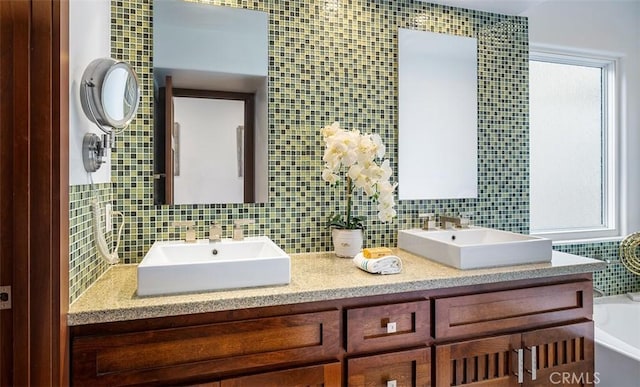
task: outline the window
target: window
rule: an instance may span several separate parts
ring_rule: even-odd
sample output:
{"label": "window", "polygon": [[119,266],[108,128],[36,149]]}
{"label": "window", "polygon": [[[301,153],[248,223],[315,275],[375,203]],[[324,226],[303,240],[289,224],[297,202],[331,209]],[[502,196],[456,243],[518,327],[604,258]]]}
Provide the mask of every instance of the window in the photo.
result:
{"label": "window", "polygon": [[555,240],[579,239],[618,236],[616,166],[616,140],[614,99],[615,93],[615,58],[600,58],[544,52],[530,52],[530,229],[533,234],[544,235]]}

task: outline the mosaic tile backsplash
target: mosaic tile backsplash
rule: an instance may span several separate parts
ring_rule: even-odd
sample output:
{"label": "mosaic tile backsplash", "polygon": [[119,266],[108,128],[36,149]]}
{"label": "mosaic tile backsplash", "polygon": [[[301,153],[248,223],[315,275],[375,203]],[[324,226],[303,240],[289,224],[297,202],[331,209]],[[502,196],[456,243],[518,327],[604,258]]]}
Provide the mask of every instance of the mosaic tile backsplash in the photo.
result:
{"label": "mosaic tile backsplash", "polygon": [[[70,220],[69,241],[70,245],[69,272],[69,293],[70,301],[74,300],[85,290],[102,274],[107,270],[108,264],[97,255],[93,233],[93,215],[91,209],[91,203],[96,198],[101,204],[104,209],[104,202],[112,202],[113,197],[111,184],[97,184],[92,187],[88,185],[70,186],[69,201]],[[106,233],[105,238],[109,246],[111,246],[113,233]],[[104,215],[101,220],[104,228]]]}
{"label": "mosaic tile backsplash", "polygon": [[636,275],[628,271],[620,260],[619,248],[620,242],[600,242],[598,243],[582,244],[562,245],[554,246],[554,250],[565,252],[577,255],[589,257],[604,260],[608,262],[607,268],[603,271],[597,272],[593,274],[594,286],[605,292],[605,295],[613,295],[640,291],[640,278]]}
{"label": "mosaic tile backsplash", "polygon": [[[529,231],[528,28],[526,18],[493,14],[406,0],[368,1],[249,1],[199,0],[206,3],[259,10],[269,12],[269,202],[259,204],[154,206],[153,198],[153,151],[152,0],[112,0],[112,57],[132,63],[141,81],[142,97],[137,118],[118,140],[112,157],[113,196],[115,209],[124,213],[127,223],[121,247],[123,263],[138,263],[155,240],[177,239],[181,235],[169,225],[178,220],[196,220],[198,238],[205,238],[208,225],[214,221],[221,223],[230,236],[232,220],[239,218],[253,218],[257,224],[248,227],[248,235],[267,235],[290,253],[332,250],[330,233],[326,226],[328,216],[341,209],[343,194],[321,180],[323,145],[319,130],[337,119],[343,127],[379,133],[387,146],[387,153],[397,181],[397,28],[405,28],[476,37],[478,41],[478,199],[400,201],[397,207],[398,216],[391,225],[377,222],[375,207],[360,197],[356,200],[355,213],[366,216],[365,246],[396,246],[398,229],[417,226],[417,214],[424,212],[447,213],[472,212],[474,224],[524,233]],[[95,260],[78,271],[70,295],[72,300],[105,269]],[[620,271],[607,270],[600,278],[600,285],[613,292],[638,283]],[[71,225],[82,235],[91,233],[91,229],[72,215]],[[78,187],[71,200],[82,202],[88,187]],[[72,261],[82,261],[88,254],[76,252],[72,246]],[[607,254],[615,255],[614,248],[607,248]]]}

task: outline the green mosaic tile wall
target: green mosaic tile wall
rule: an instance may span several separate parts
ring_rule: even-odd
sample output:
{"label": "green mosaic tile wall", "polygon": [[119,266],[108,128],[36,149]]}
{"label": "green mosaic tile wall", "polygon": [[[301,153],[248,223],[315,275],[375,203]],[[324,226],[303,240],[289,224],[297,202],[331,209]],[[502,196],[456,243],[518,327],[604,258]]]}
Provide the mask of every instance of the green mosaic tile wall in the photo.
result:
{"label": "green mosaic tile wall", "polygon": [[[88,185],[71,186],[69,196],[69,217],[70,223],[69,236],[70,250],[69,265],[69,297],[71,303],[100,276],[107,270],[108,264],[97,255],[93,233],[93,217],[91,209],[91,203],[95,197],[103,204],[108,201],[112,201],[112,189],[111,184],[96,184],[93,189]],[[107,244],[111,245],[112,233],[106,233]]]}
{"label": "green mosaic tile wall", "polygon": [[636,292],[640,291],[640,277],[628,271],[620,260],[619,248],[620,242],[601,242],[599,243],[564,245],[554,246],[554,250],[561,251],[582,256],[608,261],[609,263],[604,271],[596,272],[593,277],[595,286],[601,290],[607,295],[623,294],[629,292]]}
{"label": "green mosaic tile wall", "polygon": [[[417,226],[417,214],[423,212],[449,213],[472,212],[475,224],[525,233],[529,231],[528,30],[526,18],[498,15],[407,0],[289,1],[199,0],[207,3],[260,10],[269,13],[270,66],[269,71],[269,155],[270,197],[267,203],[260,204],[155,206],[153,202],[152,27],[153,4],[151,0],[112,0],[112,57],[130,62],[140,77],[143,92],[138,116],[123,136],[119,137],[113,155],[112,177],[115,209],[123,212],[128,220],[120,253],[125,263],[138,263],[155,240],[177,239],[181,234],[170,226],[176,220],[196,220],[198,238],[205,238],[207,225],[214,221],[223,225],[228,235],[233,218],[254,218],[258,223],[248,228],[248,235],[268,235],[290,253],[331,250],[330,232],[324,227],[330,214],[341,210],[342,196],[320,179],[323,148],[319,129],[337,119],[344,127],[379,133],[385,142],[393,170],[397,170],[397,28],[407,28],[478,37],[479,195],[478,199],[413,201],[401,201],[398,206],[398,217],[390,226],[377,222],[375,208],[365,201],[357,200],[356,213],[367,216],[365,246],[396,245],[398,229]],[[611,265],[606,273],[596,274],[597,283],[612,293],[637,286],[638,282],[618,280],[626,277],[624,271]],[[80,270],[70,292],[72,300],[106,268],[94,258],[91,269]],[[91,234],[90,224],[85,230],[73,216],[71,224],[78,227],[80,235]],[[72,246],[72,260],[80,261],[91,254],[76,252]],[[86,196],[86,188],[78,188],[77,196]],[[562,247],[579,252],[582,246]],[[85,203],[81,197],[74,197],[78,205]]]}
{"label": "green mosaic tile wall", "polygon": [[247,229],[250,235],[267,234],[290,253],[331,250],[330,234],[325,225],[329,215],[340,208],[342,192],[336,192],[320,179],[323,147],[319,129],[337,119],[345,127],[379,133],[385,141],[393,168],[397,171],[397,28],[408,28],[479,37],[479,198],[466,200],[404,201],[398,205],[399,218],[391,226],[377,222],[375,208],[364,201],[359,201],[355,211],[367,216],[366,245],[395,245],[397,228],[413,225],[419,212],[455,213],[468,210],[477,215],[474,223],[521,232],[528,232],[528,51],[526,19],[439,6],[413,1],[368,1],[328,2],[340,6],[327,10],[325,1],[208,1],[215,4],[263,10],[269,13],[270,64],[269,91],[269,151],[270,199],[266,204],[154,206],[152,198],[152,3],[148,1],[118,1],[112,2],[112,53],[114,57],[131,62],[141,77],[143,93],[140,112],[129,130],[121,137],[114,153],[113,173],[116,205],[129,219],[127,234],[123,242],[126,262],[139,262],[154,240],[180,237],[170,225],[173,221],[191,219],[198,221],[198,237],[205,238],[207,225],[213,221],[221,223],[230,234],[229,226],[234,218],[255,218],[258,224]]}

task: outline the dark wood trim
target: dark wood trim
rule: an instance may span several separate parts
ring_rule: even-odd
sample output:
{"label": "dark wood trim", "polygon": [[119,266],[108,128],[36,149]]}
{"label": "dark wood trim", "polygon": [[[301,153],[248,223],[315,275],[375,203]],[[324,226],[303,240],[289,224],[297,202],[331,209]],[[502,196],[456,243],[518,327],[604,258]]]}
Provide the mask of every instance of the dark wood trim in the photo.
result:
{"label": "dark wood trim", "polygon": [[164,203],[169,204],[174,204],[173,199],[173,151],[171,147],[171,134],[173,130],[174,115],[173,114],[173,97],[220,99],[234,101],[244,101],[244,203],[255,203],[255,121],[256,113],[255,94],[229,91],[190,89],[172,87],[172,79],[169,74],[165,81],[165,87],[160,90],[165,99],[165,131],[166,135],[165,140],[165,199]]}
{"label": "dark wood trim", "polygon": [[[13,179],[13,130],[14,104],[15,97],[13,72],[15,56],[10,53],[15,53],[14,30],[16,29],[13,20],[14,16],[11,2],[0,1],[0,128],[0,190],[0,285],[13,285],[13,261],[12,257],[13,245],[13,193],[12,189]],[[12,371],[14,362],[13,345],[13,310],[0,310],[0,385],[5,386],[12,385]]]}
{"label": "dark wood trim", "polygon": [[232,92],[228,91],[206,90],[197,89],[177,88],[173,88],[173,96],[178,97],[203,98],[212,99],[235,100],[245,100],[249,98],[253,97],[254,93]]}
{"label": "dark wood trim", "polygon": [[[70,359],[69,330],[67,324],[67,316],[69,305],[69,181],[69,53],[69,0],[61,0],[53,3],[53,16],[58,15],[60,23],[54,23],[54,36],[60,37],[53,40],[53,51],[55,60],[53,62],[53,75],[58,74],[59,81],[53,81],[53,95],[59,98],[58,109],[54,109],[54,123],[57,123],[57,128],[54,132],[53,190],[54,219],[52,223],[60,225],[56,235],[60,235],[53,252],[54,270],[52,274],[53,282],[53,295],[59,294],[59,308],[57,317],[59,324],[57,340],[53,344],[53,349],[59,348],[58,355],[54,353],[53,372],[59,370],[57,377],[59,386],[69,385]],[[55,152],[55,144],[59,144],[59,152]],[[56,251],[59,252],[56,265]],[[56,378],[55,374],[52,380],[55,384]],[[59,281],[54,280],[59,277]]]}
{"label": "dark wood trim", "polygon": [[[3,1],[1,7],[2,21],[2,115],[3,133],[0,146],[4,150],[10,147],[9,157],[3,155],[1,160],[3,172],[0,197],[3,220],[9,218],[9,222],[3,225],[1,250],[3,265],[8,261],[11,266],[12,306],[12,361],[8,369],[3,355],[2,385],[8,380],[10,385],[59,385],[68,383],[65,369],[69,364],[63,358],[66,348],[66,315],[68,300],[68,66],[68,5],[65,0],[31,1]],[[3,339],[3,352],[7,342]],[[12,241],[5,242],[7,235]]]}
{"label": "dark wood trim", "polygon": [[255,203],[255,94],[247,94],[244,100],[244,156],[244,203]]}
{"label": "dark wood trim", "polygon": [[53,176],[54,146],[52,141],[54,133],[53,110],[55,109],[53,91],[54,74],[52,72],[53,55],[52,45],[53,39],[52,32],[52,2],[35,1],[32,5],[32,28],[29,89],[30,88],[30,107],[31,119],[28,144],[30,197],[29,204],[29,282],[30,306],[29,310],[30,332],[30,377],[32,385],[46,385],[57,379],[53,375],[53,349],[43,350],[42,345],[52,344],[55,339],[54,332],[58,324],[52,321],[54,312],[59,295],[55,296],[52,289],[53,261],[53,245],[57,243],[53,234],[54,228],[52,220],[54,219],[52,198],[53,192],[52,180]]}
{"label": "dark wood trim", "polygon": [[175,153],[173,147],[174,123],[174,110],[173,97],[174,95],[172,77],[168,75],[165,80],[164,94],[164,98],[165,150],[165,204],[174,204],[174,171]]}
{"label": "dark wood trim", "polygon": [[13,53],[13,97],[14,101],[13,112],[13,170],[12,183],[14,194],[12,202],[13,219],[13,244],[11,253],[13,260],[12,304],[13,308],[13,343],[14,347],[13,368],[13,385],[31,385],[30,370],[30,338],[29,325],[30,321],[29,274],[29,248],[30,230],[29,226],[30,212],[29,203],[30,199],[29,178],[30,167],[29,162],[29,129],[30,125],[29,92],[29,59],[31,27],[31,2],[11,1],[10,6],[12,7],[14,48]]}

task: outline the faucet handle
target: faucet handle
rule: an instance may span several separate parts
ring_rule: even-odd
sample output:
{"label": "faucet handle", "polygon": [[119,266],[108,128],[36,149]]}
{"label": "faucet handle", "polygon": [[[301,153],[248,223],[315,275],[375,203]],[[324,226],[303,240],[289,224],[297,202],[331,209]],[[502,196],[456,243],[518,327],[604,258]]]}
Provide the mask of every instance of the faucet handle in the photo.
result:
{"label": "faucet handle", "polygon": [[424,230],[431,230],[436,228],[435,215],[434,213],[420,213],[419,212],[418,217],[422,222],[421,228]]}
{"label": "faucet handle", "polygon": [[194,221],[177,221],[173,223],[172,222],[172,227],[186,227],[185,241],[188,242],[195,242],[196,238],[195,223]]}
{"label": "faucet handle", "polygon": [[209,241],[212,242],[220,242],[222,239],[222,227],[218,224],[216,222],[212,222],[209,228]]}
{"label": "faucet handle", "polygon": [[187,227],[187,229],[194,227],[195,227],[195,222],[193,221],[176,221],[171,224],[172,227]]}
{"label": "faucet handle", "polygon": [[256,220],[252,219],[237,219],[232,223],[234,224],[233,231],[232,239],[236,241],[240,241],[244,239],[244,232],[242,227],[243,225],[254,224]]}
{"label": "faucet handle", "polygon": [[471,219],[473,215],[474,214],[470,211],[466,211],[468,212],[461,212],[459,213],[460,225],[461,228],[467,228],[471,226]]}

